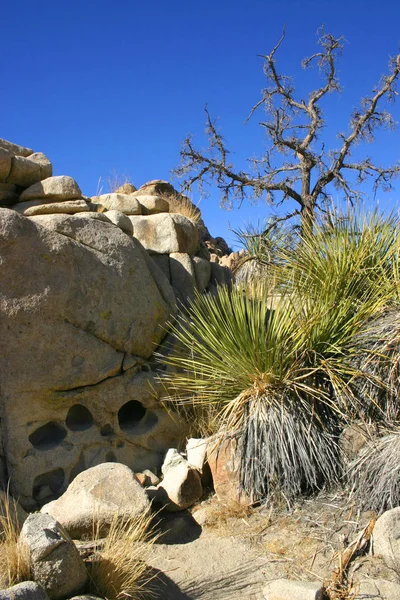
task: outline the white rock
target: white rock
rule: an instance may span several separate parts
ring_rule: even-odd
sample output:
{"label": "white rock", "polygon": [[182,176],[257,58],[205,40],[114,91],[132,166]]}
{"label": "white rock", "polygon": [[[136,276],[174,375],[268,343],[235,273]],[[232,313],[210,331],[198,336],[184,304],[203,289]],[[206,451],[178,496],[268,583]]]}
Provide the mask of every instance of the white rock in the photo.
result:
{"label": "white rock", "polygon": [[187,456],[187,460],[190,465],[194,467],[202,473],[206,460],[208,443],[208,439],[198,438],[190,438],[187,443],[186,450]]}

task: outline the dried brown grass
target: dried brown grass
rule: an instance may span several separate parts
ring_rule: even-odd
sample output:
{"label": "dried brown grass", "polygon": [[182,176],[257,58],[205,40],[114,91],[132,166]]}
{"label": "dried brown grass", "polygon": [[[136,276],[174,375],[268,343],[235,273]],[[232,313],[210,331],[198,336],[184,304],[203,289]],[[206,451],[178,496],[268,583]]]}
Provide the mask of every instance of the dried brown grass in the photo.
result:
{"label": "dried brown grass", "polygon": [[30,562],[29,551],[27,547],[19,541],[20,528],[17,517],[17,507],[15,502],[7,493],[4,497],[0,495],[0,526],[1,530],[0,547],[0,589],[5,589],[23,581],[30,580]]}
{"label": "dried brown grass", "polygon": [[177,213],[185,216],[195,223],[198,223],[201,219],[201,213],[199,208],[193,204],[189,198],[183,195],[177,194],[161,194],[161,197],[166,200],[169,204],[170,213]]}
{"label": "dried brown grass", "polygon": [[[152,578],[146,560],[149,555],[151,547],[156,539],[152,534],[150,526],[152,517],[148,511],[139,516],[134,516],[128,519],[121,519],[117,513],[111,524],[109,532],[101,548],[94,556],[88,565],[88,569],[91,583],[91,591],[108,600],[117,600],[126,599],[137,600],[154,595],[148,584]],[[94,532],[93,537],[96,542],[100,540],[100,530],[98,526]]]}

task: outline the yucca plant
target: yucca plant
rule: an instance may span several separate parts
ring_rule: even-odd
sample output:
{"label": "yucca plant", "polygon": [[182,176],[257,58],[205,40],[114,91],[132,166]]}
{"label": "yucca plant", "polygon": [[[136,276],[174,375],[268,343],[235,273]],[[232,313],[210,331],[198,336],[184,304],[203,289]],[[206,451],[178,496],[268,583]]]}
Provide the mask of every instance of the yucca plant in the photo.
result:
{"label": "yucca plant", "polygon": [[200,405],[203,420],[206,406],[214,416],[218,410],[219,434],[236,436],[238,440],[242,487],[254,500],[263,497],[276,485],[289,498],[302,491],[337,480],[340,474],[340,462],[336,439],[342,423],[363,411],[365,401],[354,393],[353,381],[365,377],[375,379],[372,374],[364,374],[356,358],[363,352],[360,335],[391,301],[393,294],[390,272],[391,246],[388,240],[394,232],[377,218],[376,227],[371,229],[371,221],[338,223],[336,236],[334,226],[316,228],[313,235],[308,230],[304,233],[294,254],[285,253],[276,267],[280,288],[272,310],[268,291],[258,284],[257,291],[237,288],[230,293],[222,288],[216,298],[198,296],[174,330],[180,350],[163,360],[181,372],[169,372],[165,378],[169,391],[185,405],[189,404],[194,411]]}
{"label": "yucca plant", "polygon": [[284,224],[267,219],[264,223],[259,223],[255,225],[250,222],[241,227],[233,231],[238,241],[243,247],[245,252],[236,266],[234,272],[235,280],[241,285],[246,285],[251,284],[261,279],[265,281],[269,279],[269,286],[272,287],[274,268],[280,261],[283,249],[294,249],[297,241],[297,237],[294,229],[289,227]]}

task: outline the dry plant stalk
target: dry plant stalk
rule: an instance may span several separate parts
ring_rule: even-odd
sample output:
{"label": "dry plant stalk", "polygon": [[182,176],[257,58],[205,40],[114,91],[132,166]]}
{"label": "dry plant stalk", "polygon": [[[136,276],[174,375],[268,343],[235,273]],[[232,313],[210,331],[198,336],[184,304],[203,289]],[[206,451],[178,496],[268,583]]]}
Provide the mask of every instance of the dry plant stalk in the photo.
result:
{"label": "dry plant stalk", "polygon": [[[146,561],[155,538],[151,535],[150,525],[152,518],[151,513],[148,511],[138,516],[133,516],[127,519],[122,518],[119,514],[115,515],[111,523],[109,532],[101,547],[87,564],[93,592],[109,600],[131,599],[136,600],[152,594],[148,587],[151,578]],[[101,534],[99,524],[95,529],[93,537],[95,543],[99,543]]]}
{"label": "dry plant stalk", "polygon": [[376,518],[372,518],[368,523],[355,540],[353,540],[343,552],[339,553],[339,563],[334,570],[331,579],[324,586],[325,592],[330,600],[347,600],[356,596],[352,592],[352,584],[347,581],[347,573],[350,563],[357,553],[363,550],[367,545],[370,539],[376,522]]}
{"label": "dry plant stalk", "polygon": [[[30,579],[30,558],[27,546],[19,542],[20,527],[18,523],[17,508],[15,501],[7,493],[4,498],[0,496],[0,526],[1,530],[0,551],[0,589],[4,589],[12,586],[20,582],[25,581]],[[14,511],[10,506],[14,502]]]}

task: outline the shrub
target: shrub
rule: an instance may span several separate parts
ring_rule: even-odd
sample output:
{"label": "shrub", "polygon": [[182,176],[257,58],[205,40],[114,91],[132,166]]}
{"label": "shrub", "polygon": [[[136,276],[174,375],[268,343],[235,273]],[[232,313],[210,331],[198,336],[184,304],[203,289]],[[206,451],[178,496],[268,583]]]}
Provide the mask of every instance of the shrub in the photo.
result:
{"label": "shrub", "polygon": [[173,331],[179,342],[174,353],[164,359],[165,363],[177,368],[179,372],[168,372],[163,376],[168,392],[184,405],[194,421],[199,407],[203,424],[208,410],[219,426],[217,434],[238,437],[242,489],[252,498],[261,499],[276,485],[289,498],[307,489],[313,489],[340,478],[340,459],[336,441],[338,433],[344,422],[365,413],[370,407],[370,399],[358,396],[352,383],[364,377],[374,378],[360,367],[359,357],[364,351],[362,333],[366,333],[374,320],[394,299],[394,280],[391,274],[392,249],[396,234],[393,220],[384,220],[376,214],[368,218],[350,212],[347,219],[317,226],[312,234],[308,229],[302,235],[294,253],[282,252],[275,269],[280,293],[271,300],[268,289],[258,283],[255,289],[234,288],[231,292],[221,287],[216,298],[198,295]]}
{"label": "shrub", "polygon": [[[156,538],[150,538],[149,526],[151,521],[151,513],[145,513],[140,516],[135,516],[129,519],[121,519],[117,513],[113,519],[107,536],[101,549],[96,554],[89,565],[89,573],[92,591],[109,600],[115,600],[128,599],[137,600],[151,594],[148,585],[150,579],[148,566],[145,561],[149,554],[151,544]],[[101,535],[98,528],[94,531],[93,538],[98,541]]]}
{"label": "shrub", "polygon": [[4,589],[30,579],[30,560],[28,548],[23,544],[19,543],[20,526],[18,522],[18,513],[16,504],[11,497],[7,494],[0,496],[0,526],[1,530],[0,547],[0,589]]}

